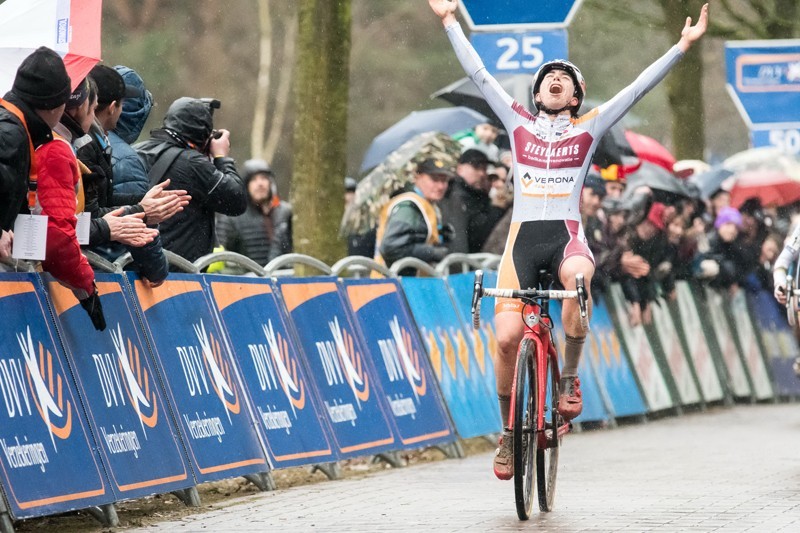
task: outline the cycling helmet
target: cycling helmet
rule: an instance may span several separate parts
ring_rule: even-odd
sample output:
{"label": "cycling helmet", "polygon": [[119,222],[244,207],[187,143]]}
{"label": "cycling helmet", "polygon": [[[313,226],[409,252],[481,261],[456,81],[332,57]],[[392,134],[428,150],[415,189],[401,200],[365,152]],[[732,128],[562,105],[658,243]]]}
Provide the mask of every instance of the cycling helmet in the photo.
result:
{"label": "cycling helmet", "polygon": [[574,96],[578,98],[578,105],[574,107],[576,110],[580,108],[584,100],[586,89],[585,81],[578,67],[566,60],[562,59],[558,59],[543,63],[533,77],[532,90],[532,99],[534,107],[538,108],[538,104],[535,100],[535,96],[539,91],[542,82],[546,74],[553,70],[562,70],[568,73],[572,79],[575,86],[575,91]]}

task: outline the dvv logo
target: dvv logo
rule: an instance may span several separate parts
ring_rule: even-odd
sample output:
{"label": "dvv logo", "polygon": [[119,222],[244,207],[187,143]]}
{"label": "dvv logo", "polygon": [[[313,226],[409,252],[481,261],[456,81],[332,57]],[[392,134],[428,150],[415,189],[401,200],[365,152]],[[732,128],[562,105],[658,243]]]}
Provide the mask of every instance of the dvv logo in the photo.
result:
{"label": "dvv logo", "polygon": [[389,324],[393,339],[382,339],[378,341],[382,357],[390,382],[403,380],[407,381],[418,404],[420,396],[425,396],[427,387],[424,370],[421,365],[419,352],[414,349],[410,332],[399,324],[398,316],[394,316]]}
{"label": "dvv logo", "polygon": [[146,427],[152,428],[156,426],[158,419],[158,407],[154,381],[143,363],[139,348],[130,338],[126,339],[122,333],[120,323],[116,329],[112,329],[110,333],[115,350],[116,360],[111,359],[111,354],[92,354],[103,391],[107,407],[120,404],[125,405],[127,399],[139,419],[143,435],[147,438]]}
{"label": "dvv logo", "polygon": [[269,372],[269,377],[274,385],[276,377],[289,403],[292,407],[292,413],[296,419],[298,414],[295,409],[303,409],[306,404],[305,384],[299,379],[297,368],[297,360],[292,358],[289,352],[289,345],[280,333],[276,335],[272,325],[272,320],[268,320],[267,324],[262,324],[261,328],[264,332],[274,368],[270,365],[265,367]]}
{"label": "dvv logo", "polygon": [[[32,411],[27,390],[31,391],[34,404],[49,433],[54,449],[57,450],[56,439],[65,440],[70,437],[72,426],[72,404],[64,395],[65,379],[54,366],[53,355],[40,341],[35,347],[29,326],[25,333],[17,333],[17,338],[25,363],[25,375],[28,387],[23,386],[20,361],[16,359],[0,360],[0,387],[10,417],[31,415]],[[21,403],[25,404],[24,410]]]}
{"label": "dvv logo", "polygon": [[317,341],[316,345],[324,370],[326,379],[329,386],[346,383],[348,384],[360,410],[362,402],[367,402],[370,393],[369,382],[362,356],[355,348],[354,339],[350,333],[340,326],[336,316],[333,321],[327,322],[334,341]]}
{"label": "dvv logo", "polygon": [[231,422],[230,413],[238,414],[240,410],[238,392],[234,384],[231,369],[231,364],[224,355],[218,340],[212,335],[207,333],[202,319],[199,324],[193,325],[202,353],[202,359],[206,373],[210,378],[213,389],[225,408],[229,423]]}

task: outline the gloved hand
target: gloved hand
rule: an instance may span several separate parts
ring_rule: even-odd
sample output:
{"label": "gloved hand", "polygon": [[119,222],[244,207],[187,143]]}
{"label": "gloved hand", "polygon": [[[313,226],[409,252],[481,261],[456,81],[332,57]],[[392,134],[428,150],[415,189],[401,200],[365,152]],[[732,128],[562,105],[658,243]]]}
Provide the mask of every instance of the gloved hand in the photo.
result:
{"label": "gloved hand", "polygon": [[453,225],[449,223],[447,223],[442,226],[440,233],[441,238],[442,237],[443,242],[448,243],[452,242],[452,241],[455,236],[455,229]]}
{"label": "gloved hand", "polygon": [[85,309],[91,320],[96,330],[101,331],[105,330],[106,326],[106,323],[98,293],[95,287],[95,290],[92,295],[80,301],[81,306]]}
{"label": "gloved hand", "polygon": [[773,273],[774,296],[781,305],[785,305],[787,300],[787,279],[785,270],[776,270]]}
{"label": "gloved hand", "polygon": [[718,262],[714,260],[710,259],[705,259],[699,264],[700,270],[699,277],[705,279],[713,278],[717,276],[720,270],[720,266]]}

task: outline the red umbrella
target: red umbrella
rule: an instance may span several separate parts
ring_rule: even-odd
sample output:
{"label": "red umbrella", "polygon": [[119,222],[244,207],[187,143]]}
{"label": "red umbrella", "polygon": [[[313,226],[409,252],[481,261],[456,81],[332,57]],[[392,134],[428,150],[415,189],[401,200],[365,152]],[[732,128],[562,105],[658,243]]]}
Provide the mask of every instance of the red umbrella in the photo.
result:
{"label": "red umbrella", "polygon": [[784,206],[800,200],[800,183],[779,170],[773,169],[765,169],[763,170],[752,170],[744,171],[731,177],[733,184],[730,190],[731,196],[731,205],[738,208],[749,198],[759,198],[763,206]]}
{"label": "red umbrella", "polygon": [[669,150],[653,138],[629,130],[625,130],[625,137],[635,153],[639,158],[650,162],[660,166],[671,172],[676,161],[675,157],[671,154]]}

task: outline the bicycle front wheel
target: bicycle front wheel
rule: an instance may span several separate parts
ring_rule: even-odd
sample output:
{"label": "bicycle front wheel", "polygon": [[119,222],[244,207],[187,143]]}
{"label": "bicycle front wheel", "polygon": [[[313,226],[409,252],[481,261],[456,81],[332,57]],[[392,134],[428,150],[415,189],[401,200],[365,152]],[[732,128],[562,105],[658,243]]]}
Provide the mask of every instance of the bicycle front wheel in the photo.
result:
{"label": "bicycle front wheel", "polygon": [[558,461],[561,439],[558,435],[558,429],[564,422],[556,410],[560,393],[557,369],[551,359],[547,357],[547,373],[549,381],[550,401],[545,407],[546,421],[544,434],[537,438],[536,462],[537,474],[537,489],[540,512],[548,512],[553,509],[558,465]]}
{"label": "bicycle front wheel", "polygon": [[514,404],[513,435],[514,470],[514,480],[517,515],[522,520],[528,520],[531,514],[533,505],[533,485],[536,474],[536,464],[534,458],[536,447],[535,438],[537,405],[536,401],[537,395],[535,346],[532,340],[525,338],[520,344],[516,366]]}

